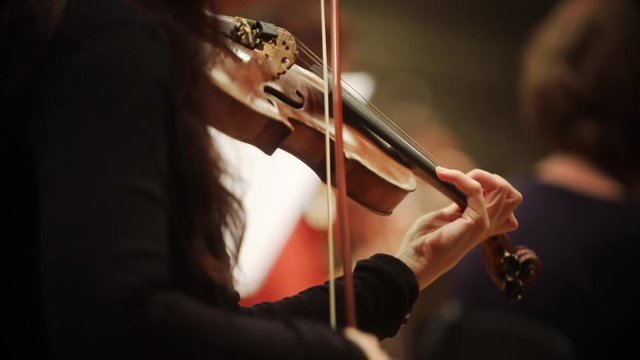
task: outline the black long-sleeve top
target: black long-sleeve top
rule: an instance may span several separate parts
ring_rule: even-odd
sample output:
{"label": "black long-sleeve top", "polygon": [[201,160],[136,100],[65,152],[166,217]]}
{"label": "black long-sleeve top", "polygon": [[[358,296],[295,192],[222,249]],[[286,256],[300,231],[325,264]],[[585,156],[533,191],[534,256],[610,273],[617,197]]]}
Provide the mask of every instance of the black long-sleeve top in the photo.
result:
{"label": "black long-sleeve top", "polygon": [[[9,302],[3,309],[2,338],[8,343],[0,350],[1,358],[120,359],[363,359],[361,350],[328,327],[327,285],[315,287],[282,301],[241,308],[236,297],[206,296],[218,286],[198,278],[188,284],[177,284],[171,273],[170,216],[167,185],[170,169],[168,165],[175,100],[172,50],[163,31],[149,16],[124,1],[90,0],[68,0],[65,16],[49,52],[15,110],[15,117],[3,124],[2,145],[3,178],[2,245],[3,298]],[[359,326],[383,338],[396,334],[419,291],[413,273],[400,261],[385,254],[358,263],[354,275]]]}

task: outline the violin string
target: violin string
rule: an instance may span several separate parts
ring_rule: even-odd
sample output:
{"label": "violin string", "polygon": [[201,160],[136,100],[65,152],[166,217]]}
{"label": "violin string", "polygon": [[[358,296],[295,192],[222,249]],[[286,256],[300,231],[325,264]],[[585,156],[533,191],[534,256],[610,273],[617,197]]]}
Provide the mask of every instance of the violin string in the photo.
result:
{"label": "violin string", "polygon": [[370,117],[371,121],[374,121],[376,125],[385,129],[385,133],[393,135],[394,140],[403,142],[409,148],[420,155],[424,159],[429,161],[432,164],[425,164],[429,167],[436,166],[437,164],[433,156],[429,154],[426,150],[412,139],[408,134],[392,121],[374,105],[357,92],[352,87],[348,86],[347,91],[353,96],[357,98],[361,103],[360,105],[354,104],[354,106],[360,106],[362,111],[366,111],[373,112],[372,117]]}
{"label": "violin string", "polygon": [[[427,152],[422,146],[417,143],[402,129],[385,115],[382,111],[363,96],[348,83],[342,79],[341,84],[346,91],[360,102],[362,110],[366,109],[374,115],[373,117],[378,125],[386,128],[388,133],[394,134],[398,139],[406,144],[435,166],[437,163],[432,155]],[[315,66],[324,66],[324,62],[307,46],[300,40],[300,39],[295,38],[303,56],[299,57],[300,62],[306,67],[311,69]],[[330,73],[332,68],[328,68]]]}
{"label": "violin string", "polygon": [[[298,38],[297,39],[294,35],[294,39],[301,49],[304,55],[308,56],[315,65],[321,66],[326,63],[329,71],[331,71],[331,67],[328,67],[328,63],[322,59],[317,55],[305,44]],[[323,53],[325,52],[323,47]]]}
{"label": "violin string", "polygon": [[[326,25],[325,0],[320,0],[321,4],[322,42],[323,58],[325,59],[323,69],[324,114],[325,120],[325,147],[327,194],[327,206],[328,228],[327,234],[328,252],[329,294],[329,310],[330,314],[329,319],[330,325],[333,330],[337,329],[336,303],[335,286],[334,241],[332,221],[332,216],[331,179],[331,163],[330,148],[331,144],[330,137],[329,104],[329,92],[327,60],[327,46]],[[303,51],[311,52],[302,42]]]}

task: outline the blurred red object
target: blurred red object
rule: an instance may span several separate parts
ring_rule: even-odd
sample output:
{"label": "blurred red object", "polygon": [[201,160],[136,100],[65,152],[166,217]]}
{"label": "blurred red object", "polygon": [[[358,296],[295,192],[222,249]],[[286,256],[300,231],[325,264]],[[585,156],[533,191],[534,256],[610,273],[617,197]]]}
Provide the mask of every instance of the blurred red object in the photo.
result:
{"label": "blurred red object", "polygon": [[327,240],[327,234],[325,230],[318,230],[311,227],[302,216],[284,248],[263,284],[257,292],[241,300],[241,305],[248,306],[262,302],[279,300],[287,296],[294,295],[309,287],[320,284],[328,279]]}

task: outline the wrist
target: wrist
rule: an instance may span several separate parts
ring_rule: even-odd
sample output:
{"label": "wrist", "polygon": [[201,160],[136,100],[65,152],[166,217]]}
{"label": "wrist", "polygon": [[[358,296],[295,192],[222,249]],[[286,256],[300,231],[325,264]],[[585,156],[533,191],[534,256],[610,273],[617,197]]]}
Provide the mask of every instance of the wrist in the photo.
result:
{"label": "wrist", "polygon": [[427,262],[424,257],[419,256],[415,254],[408,254],[405,252],[400,253],[395,256],[408,267],[413,273],[415,277],[418,284],[420,290],[424,289],[430,282],[426,275]]}

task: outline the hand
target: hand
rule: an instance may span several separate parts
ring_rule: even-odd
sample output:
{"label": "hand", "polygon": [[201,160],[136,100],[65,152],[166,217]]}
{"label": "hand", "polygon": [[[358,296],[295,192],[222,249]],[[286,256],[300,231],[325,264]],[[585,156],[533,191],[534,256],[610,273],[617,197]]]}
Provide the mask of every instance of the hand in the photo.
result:
{"label": "hand", "polygon": [[452,184],[467,196],[467,206],[463,211],[455,203],[438,211],[429,213],[418,219],[408,231],[396,256],[411,268],[416,275],[421,289],[427,286],[458,263],[472,248],[491,236],[515,230],[518,225],[513,212],[522,200],[521,194],[500,176],[480,170],[474,170],[465,175],[460,171],[437,167],[436,172],[439,179]]}
{"label": "hand", "polygon": [[390,358],[386,352],[381,348],[378,338],[373,335],[366,333],[362,332],[355,328],[350,327],[344,329],[344,334],[346,338],[356,344],[362,351],[369,360],[390,360]]}

